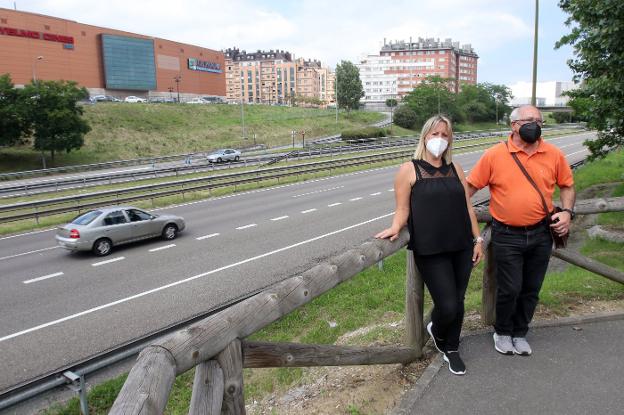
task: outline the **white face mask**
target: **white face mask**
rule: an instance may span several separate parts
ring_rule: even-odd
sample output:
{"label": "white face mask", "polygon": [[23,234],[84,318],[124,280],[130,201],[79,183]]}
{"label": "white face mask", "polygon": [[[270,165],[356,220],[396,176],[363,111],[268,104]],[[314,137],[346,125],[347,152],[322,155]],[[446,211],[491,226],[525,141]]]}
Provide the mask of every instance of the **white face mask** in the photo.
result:
{"label": "white face mask", "polygon": [[448,147],[448,141],[442,138],[438,137],[433,137],[427,141],[426,146],[427,150],[436,158],[440,157]]}

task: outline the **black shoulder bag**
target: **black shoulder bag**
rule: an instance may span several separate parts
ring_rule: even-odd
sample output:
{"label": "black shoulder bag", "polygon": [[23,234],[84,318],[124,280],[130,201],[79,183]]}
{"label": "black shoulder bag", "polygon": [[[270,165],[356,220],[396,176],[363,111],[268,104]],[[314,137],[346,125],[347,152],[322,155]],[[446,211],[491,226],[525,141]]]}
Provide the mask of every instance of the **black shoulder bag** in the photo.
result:
{"label": "black shoulder bag", "polygon": [[[553,212],[549,212],[545,199],[542,193],[534,181],[519,160],[516,154],[510,151],[510,154],[524,175],[540,196],[543,208],[547,216],[549,225],[553,223],[556,223],[551,220],[553,213],[557,213],[562,211],[561,207],[555,206]],[[567,244],[567,240],[569,235],[569,232],[564,235],[560,235],[555,232],[552,227],[548,226],[554,243],[556,248],[565,248]],[[507,142],[505,142],[506,147],[508,148]]]}

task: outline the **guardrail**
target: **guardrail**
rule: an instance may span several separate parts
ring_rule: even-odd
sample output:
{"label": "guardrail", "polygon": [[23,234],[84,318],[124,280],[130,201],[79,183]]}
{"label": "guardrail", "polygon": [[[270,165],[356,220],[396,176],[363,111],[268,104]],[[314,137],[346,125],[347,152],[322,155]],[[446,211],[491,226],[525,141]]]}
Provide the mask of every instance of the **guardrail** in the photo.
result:
{"label": "guardrail", "polygon": [[[410,149],[356,157],[287,166],[262,169],[244,172],[174,181],[92,193],[83,194],[30,202],[25,202],[0,206],[0,223],[29,219],[35,219],[38,223],[39,217],[69,212],[80,211],[112,204],[120,204],[140,200],[151,200],[162,197],[198,191],[234,186],[267,180],[278,180],[288,176],[315,173],[329,170],[330,174],[332,169],[352,167],[391,160],[400,159],[411,156],[414,150]],[[493,143],[479,143],[460,147],[455,149],[479,147]],[[19,211],[28,211],[24,213],[4,214]]]}
{"label": "guardrail", "polygon": [[[286,279],[243,301],[171,335],[145,348],[140,354],[109,413],[114,414],[161,414],[165,409],[175,377],[195,367],[195,372],[189,414],[245,414],[242,368],[335,366],[410,363],[419,359],[428,336],[424,329],[429,319],[424,313],[424,285],[415,265],[413,255],[406,255],[406,346],[362,347],[309,344],[258,342],[244,339],[399,250],[405,246],[410,237],[404,228],[396,241],[372,240],[332,258],[296,276]],[[495,287],[490,223],[491,219],[486,209],[477,209],[478,221],[488,223],[483,232],[485,252],[484,260],[482,321],[487,324],[493,323]],[[552,255],[624,285],[624,273],[567,249],[555,249]],[[624,197],[578,201],[576,205],[577,214],[599,213],[624,210]]]}
{"label": "guardrail", "polygon": [[[159,168],[153,168],[143,171],[133,171],[125,172],[46,181],[5,186],[0,186],[0,198],[5,198],[19,196],[14,192],[22,192],[26,195],[35,194],[40,194],[65,190],[66,186],[78,185],[84,187],[113,183],[128,179],[132,180],[173,176],[219,169],[214,163],[205,162],[178,166]],[[239,165],[250,165],[264,163],[271,165],[282,160],[328,156],[345,153],[370,151],[383,148],[398,147],[412,145],[419,140],[415,137],[400,138],[390,140],[391,137],[385,137],[372,143],[368,139],[364,143],[339,146],[323,147],[308,147],[304,150],[294,150],[285,154],[260,156],[255,158],[247,157],[238,162],[229,162],[221,168],[228,168]],[[475,140],[499,136],[500,132],[490,132],[478,133],[469,133],[470,137],[459,134],[454,138],[458,141]],[[558,130],[552,129],[546,131],[553,132]],[[46,191],[40,189],[51,189]]]}

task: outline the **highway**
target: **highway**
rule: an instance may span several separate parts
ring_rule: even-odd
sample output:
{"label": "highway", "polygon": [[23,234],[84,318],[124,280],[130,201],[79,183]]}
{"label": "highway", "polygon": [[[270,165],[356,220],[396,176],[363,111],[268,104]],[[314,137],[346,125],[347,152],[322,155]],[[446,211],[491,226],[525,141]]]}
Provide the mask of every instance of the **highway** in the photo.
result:
{"label": "highway", "polygon": [[[70,253],[54,246],[54,229],[0,238],[0,393],[14,385],[73,364],[132,340],[215,308],[305,270],[327,257],[362,243],[390,223],[394,205],[392,186],[397,167],[392,166],[293,184],[252,191],[175,206],[160,211],[184,216],[188,228],[174,241],[153,240],[118,248],[109,257],[97,258],[88,253]],[[549,140],[564,151],[570,163],[583,159],[587,153],[581,142],[596,135],[585,132]],[[481,154],[480,150],[454,156],[469,171]]]}

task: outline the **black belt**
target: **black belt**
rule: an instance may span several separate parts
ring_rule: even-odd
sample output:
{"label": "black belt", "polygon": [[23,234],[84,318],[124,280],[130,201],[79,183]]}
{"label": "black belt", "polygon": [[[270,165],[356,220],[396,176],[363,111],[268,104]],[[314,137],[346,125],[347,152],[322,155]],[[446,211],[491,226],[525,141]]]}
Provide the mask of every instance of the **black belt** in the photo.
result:
{"label": "black belt", "polygon": [[534,224],[526,226],[514,226],[508,225],[493,218],[493,222],[495,222],[500,226],[513,231],[529,231],[545,227],[549,225],[549,221],[547,217],[538,222]]}

